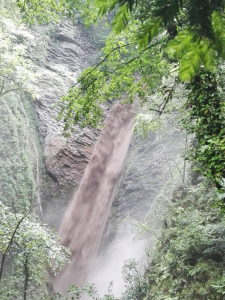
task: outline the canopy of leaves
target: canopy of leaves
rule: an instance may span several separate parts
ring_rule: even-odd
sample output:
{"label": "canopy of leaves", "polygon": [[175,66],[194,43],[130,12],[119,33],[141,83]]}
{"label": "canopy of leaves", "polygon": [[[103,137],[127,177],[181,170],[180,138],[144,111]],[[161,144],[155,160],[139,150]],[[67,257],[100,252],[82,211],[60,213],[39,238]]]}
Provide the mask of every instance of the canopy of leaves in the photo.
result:
{"label": "canopy of leaves", "polygon": [[50,271],[53,275],[62,268],[68,257],[67,251],[61,246],[59,244],[53,233],[45,226],[41,225],[36,217],[29,212],[23,215],[12,213],[9,208],[4,205],[0,201],[0,259],[1,269],[0,280],[1,300],[19,299],[25,292],[33,299],[45,299],[49,293],[46,285]]}
{"label": "canopy of leaves", "polygon": [[32,69],[32,65],[29,60],[24,58],[27,53],[27,45],[34,43],[33,37],[26,30],[24,25],[17,20],[7,16],[1,16],[0,21],[0,37],[1,41],[0,46],[0,97],[12,91],[21,89],[26,90],[32,93],[35,91],[34,87],[35,77],[34,73]]}
{"label": "canopy of leaves", "polygon": [[224,267],[224,255],[225,243],[224,239],[225,221],[218,208],[212,208],[213,203],[218,200],[218,196],[216,190],[206,182],[204,182],[196,185],[178,189],[174,195],[173,200],[173,204],[165,220],[165,227],[153,253],[149,251],[149,263],[144,275],[138,274],[131,280],[127,290],[122,298],[123,300],[150,299],[171,299],[176,300],[180,299],[223,300],[225,292]]}
{"label": "canopy of leaves", "polygon": [[[83,22],[89,24],[97,20],[97,9],[93,5],[93,0],[56,0],[14,0],[19,8],[22,14],[24,20],[30,24],[41,23],[41,24],[52,23],[56,23],[60,21],[63,17],[68,17],[74,21],[83,18]],[[1,0],[4,1],[9,1],[7,0]]]}
{"label": "canopy of leaves", "polygon": [[156,35],[160,32],[159,28],[166,29],[170,37],[175,39],[168,44],[167,51],[171,56],[179,59],[180,63],[180,75],[182,80],[189,81],[198,73],[200,67],[203,66],[210,72],[214,69],[218,57],[223,57],[224,47],[225,47],[224,38],[225,31],[224,22],[224,1],[220,0],[216,1],[200,1],[188,0],[184,1],[174,0],[168,0],[164,1],[160,0],[148,1],[143,0],[135,1],[126,0],[124,1],[117,0],[113,1],[110,0],[106,1],[96,0],[96,3],[99,8],[99,13],[102,14],[116,8],[116,14],[112,23],[115,31],[119,32],[129,27],[129,24],[135,19],[141,20],[142,24],[140,30],[143,33],[138,37],[137,42],[140,46],[148,44],[152,39]]}
{"label": "canopy of leaves", "polygon": [[61,117],[64,121],[66,130],[71,128],[74,124],[78,123],[82,126],[97,126],[101,124],[103,114],[103,103],[107,101],[111,102],[117,99],[121,99],[125,101],[133,102],[137,96],[144,102],[146,102],[150,94],[157,89],[162,77],[166,75],[168,71],[168,65],[161,52],[161,47],[157,40],[152,44],[143,49],[137,48],[134,43],[139,27],[134,24],[133,31],[128,37],[125,33],[115,37],[114,35],[109,37],[103,50],[103,56],[97,66],[86,69],[81,75],[76,85],[70,89],[69,94],[62,98],[64,102],[61,113]]}
{"label": "canopy of leaves", "polygon": [[[200,172],[216,183],[217,187],[221,187],[224,193],[224,188],[222,182],[225,177],[225,159],[224,155],[225,151],[225,131],[224,127],[225,121],[225,113],[224,92],[217,84],[216,76],[203,71],[202,70],[192,83],[187,86],[190,91],[188,98],[188,100],[185,105],[187,112],[184,117],[183,122],[184,128],[190,133],[194,133],[196,138],[193,146],[189,152],[189,159],[196,162],[196,166]],[[224,71],[222,67],[221,76],[225,76],[223,74]]]}

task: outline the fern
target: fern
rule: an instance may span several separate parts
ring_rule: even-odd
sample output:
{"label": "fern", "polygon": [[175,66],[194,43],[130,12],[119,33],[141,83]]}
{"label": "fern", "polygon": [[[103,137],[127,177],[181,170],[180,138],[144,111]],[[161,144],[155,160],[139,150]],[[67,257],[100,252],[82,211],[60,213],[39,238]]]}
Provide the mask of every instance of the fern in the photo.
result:
{"label": "fern", "polygon": [[140,31],[137,36],[137,42],[140,48],[146,48],[153,38],[158,35],[162,27],[162,25],[161,27],[162,22],[161,18],[157,17],[149,19],[146,23],[145,21],[144,25],[141,27]]}
{"label": "fern", "polygon": [[95,0],[95,5],[99,10],[99,15],[103,16],[104,15],[110,11],[114,9],[118,2],[118,0]]}
{"label": "fern", "polygon": [[117,33],[119,33],[124,30],[127,26],[129,18],[130,13],[129,10],[127,3],[125,3],[125,4],[119,7],[117,11],[112,24],[113,26],[113,30]]}
{"label": "fern", "polygon": [[217,50],[219,54],[222,58],[225,58],[225,16],[220,13],[216,11],[215,10],[212,14],[212,24],[215,36],[215,42]]}
{"label": "fern", "polygon": [[178,59],[180,63],[180,76],[181,80],[185,81],[189,81],[193,79],[194,75],[198,73],[201,67],[203,67],[209,71],[214,71],[216,62],[216,51],[212,41],[205,37],[199,38],[196,37],[194,32],[190,30],[184,30],[178,34],[176,38],[167,45],[166,51],[170,56]]}

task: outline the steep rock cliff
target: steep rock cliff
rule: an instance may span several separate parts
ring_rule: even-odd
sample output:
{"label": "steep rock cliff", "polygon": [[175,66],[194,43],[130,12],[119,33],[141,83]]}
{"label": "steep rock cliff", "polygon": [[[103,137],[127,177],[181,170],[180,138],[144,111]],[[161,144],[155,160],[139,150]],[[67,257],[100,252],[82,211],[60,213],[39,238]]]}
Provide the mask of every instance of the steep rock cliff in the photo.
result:
{"label": "steep rock cliff", "polygon": [[33,100],[30,93],[25,92],[21,85],[17,91],[8,93],[0,98],[2,104],[0,109],[1,117],[0,126],[1,130],[0,163],[1,167],[0,194],[5,203],[18,209],[32,205],[38,206],[41,215],[41,203],[46,212],[44,220],[57,227],[60,217],[53,216],[59,212],[52,209],[60,206],[59,215],[64,211],[60,208],[70,200],[71,193],[77,185],[91,156],[93,146],[99,134],[98,130],[87,128],[82,130],[77,126],[72,136],[68,137],[63,136],[63,124],[58,119],[58,114],[60,110],[60,97],[66,94],[69,87],[75,83],[78,76],[83,69],[95,60],[96,49],[81,26],[75,25],[68,21],[64,21],[58,25],[44,26],[39,26],[29,29],[23,26],[18,30],[13,22],[8,20],[13,24],[10,33],[11,45],[25,46],[26,50],[22,57],[29,63],[28,69],[35,77],[23,79],[32,86]]}
{"label": "steep rock cliff", "polygon": [[[52,179],[62,188],[66,187],[71,184],[75,185],[79,182],[86,165],[90,158],[91,152],[98,133],[96,130],[90,129],[80,130],[78,126],[71,137],[67,138],[63,137],[63,124],[57,119],[60,106],[58,103],[59,98],[65,94],[70,86],[76,82],[77,77],[83,68],[87,66],[97,51],[86,37],[85,37],[81,27],[77,26],[65,21],[52,29],[51,36],[47,36],[47,42],[41,50],[37,47],[31,54],[32,59],[35,59],[37,70],[41,75],[39,79],[38,94],[35,102],[39,121],[38,123],[41,135],[44,139],[44,148],[47,170]],[[39,29],[36,35],[43,45],[43,36]]]}

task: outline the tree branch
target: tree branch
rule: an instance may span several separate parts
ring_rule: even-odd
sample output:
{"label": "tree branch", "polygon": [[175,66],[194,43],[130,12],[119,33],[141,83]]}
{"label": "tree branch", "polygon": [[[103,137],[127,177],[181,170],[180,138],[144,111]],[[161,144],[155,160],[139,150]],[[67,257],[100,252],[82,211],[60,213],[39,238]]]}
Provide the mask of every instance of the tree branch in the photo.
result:
{"label": "tree branch", "polygon": [[3,273],[4,263],[7,255],[10,250],[12,245],[14,241],[14,238],[16,234],[19,227],[23,221],[28,215],[31,212],[29,212],[23,216],[18,222],[13,232],[9,242],[8,245],[3,253],[1,262],[0,271],[0,281],[1,281]]}
{"label": "tree branch", "polygon": [[15,89],[11,89],[4,92],[0,94],[0,97],[4,96],[4,95],[14,91],[19,90],[19,88],[13,88]]}
{"label": "tree branch", "polygon": [[131,63],[137,59],[139,59],[143,53],[144,53],[151,48],[157,45],[158,43],[159,45],[159,41],[158,41],[155,43],[150,45],[145,48],[136,56],[129,60],[123,64],[120,65],[115,69],[112,71],[114,72],[123,67]]}
{"label": "tree branch", "polygon": [[27,292],[28,288],[29,276],[28,261],[28,254],[26,254],[24,266],[25,279],[24,280],[24,291],[23,300],[26,300],[27,298]]}
{"label": "tree branch", "polygon": [[[122,49],[120,48],[126,47],[134,43],[128,43],[128,44],[120,46],[118,46],[111,50],[99,63],[95,65],[93,69],[92,69],[83,76],[82,79],[84,79],[89,75],[95,70],[108,59],[108,57],[112,55],[112,53],[116,51],[117,50]],[[77,85],[78,85],[79,82],[77,82],[73,85],[71,86],[74,87]]]}
{"label": "tree branch", "polygon": [[3,92],[4,87],[5,83],[5,78],[3,78],[0,92],[0,97]]}
{"label": "tree branch", "polygon": [[178,81],[178,77],[177,79],[176,77],[173,85],[169,92],[167,97],[163,103],[163,105],[162,109],[160,109],[159,117],[160,116],[161,116],[167,105],[172,96],[173,93]]}
{"label": "tree branch", "polygon": [[[136,56],[129,60],[123,64],[119,65],[118,67],[113,70],[108,71],[105,75],[108,77],[108,75],[115,72],[121,68],[131,63],[135,60],[141,57],[142,54],[152,47],[160,43],[157,40],[157,42],[151,45],[150,45],[144,49]],[[82,79],[86,78],[89,74],[90,74],[104,62],[112,53],[112,52],[116,50],[116,48],[114,48],[104,59],[91,70],[86,74],[85,75]],[[88,85],[84,87],[86,91],[97,79],[98,78],[96,78],[88,84]],[[84,89],[80,91],[77,96],[78,97],[82,94]],[[73,84],[71,88],[75,87],[78,83],[78,81],[74,86]],[[120,46],[120,48],[126,46],[131,44],[125,44],[127,45]]]}

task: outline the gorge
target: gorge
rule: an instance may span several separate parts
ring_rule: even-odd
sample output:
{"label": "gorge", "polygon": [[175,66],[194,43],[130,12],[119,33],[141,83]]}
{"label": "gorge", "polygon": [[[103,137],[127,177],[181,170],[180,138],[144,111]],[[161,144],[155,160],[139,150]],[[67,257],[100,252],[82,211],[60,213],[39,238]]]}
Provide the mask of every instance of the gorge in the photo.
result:
{"label": "gorge", "polygon": [[223,300],[225,293],[225,254],[224,184],[225,168],[224,151],[225,147],[224,64],[224,1],[204,1],[205,6],[192,0],[171,2],[169,8],[163,1],[153,0],[149,6],[148,1],[118,0],[95,1],[83,0],[26,0],[20,1],[0,0],[0,233],[0,300],[168,300]]}

